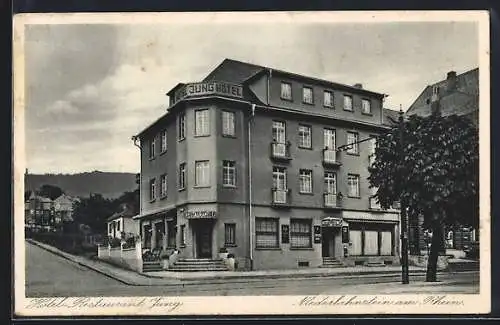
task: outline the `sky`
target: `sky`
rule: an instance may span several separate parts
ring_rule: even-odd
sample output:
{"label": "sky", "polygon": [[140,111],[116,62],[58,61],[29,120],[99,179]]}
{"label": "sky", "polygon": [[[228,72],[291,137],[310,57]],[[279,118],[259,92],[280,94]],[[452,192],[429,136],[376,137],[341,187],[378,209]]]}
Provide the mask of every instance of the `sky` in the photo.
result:
{"label": "sky", "polygon": [[178,83],[200,81],[226,57],[345,84],[362,83],[364,88],[389,95],[385,103],[385,108],[407,109],[426,86],[445,78],[447,72],[453,70],[459,73],[478,67],[478,28],[473,22],[333,23],[252,23],[212,24],[206,22],[179,24],[81,24],[27,25],[25,31],[25,116],[26,166],[30,173],[73,173],[97,170],[136,173],[140,168],[139,151],[130,138],[166,112],[168,97],[164,94]]}

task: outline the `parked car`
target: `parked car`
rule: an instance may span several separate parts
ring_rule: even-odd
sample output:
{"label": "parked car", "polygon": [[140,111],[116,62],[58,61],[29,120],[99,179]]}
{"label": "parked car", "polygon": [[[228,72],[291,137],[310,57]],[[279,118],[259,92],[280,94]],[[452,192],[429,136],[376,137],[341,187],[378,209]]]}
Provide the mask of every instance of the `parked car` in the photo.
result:
{"label": "parked car", "polygon": [[475,241],[477,242],[473,242],[469,243],[465,248],[464,246],[464,251],[467,258],[476,259],[480,258],[479,257],[479,242]]}

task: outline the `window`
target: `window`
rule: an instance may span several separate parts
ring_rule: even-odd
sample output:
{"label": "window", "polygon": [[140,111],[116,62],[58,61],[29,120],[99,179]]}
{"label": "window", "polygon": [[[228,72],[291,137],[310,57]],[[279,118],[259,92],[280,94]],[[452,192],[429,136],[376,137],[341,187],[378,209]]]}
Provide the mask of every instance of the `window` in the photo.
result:
{"label": "window", "polygon": [[185,246],[185,225],[181,225],[180,228],[180,244],[181,246]]}
{"label": "window", "polygon": [[280,167],[273,167],[273,188],[279,190],[286,190],[287,188],[286,172],[286,168]]}
{"label": "window", "polygon": [[155,157],[156,149],[155,151],[156,145],[156,137],[154,137],[149,143],[149,158],[152,159]]}
{"label": "window", "polygon": [[116,223],[117,227],[116,225],[116,230],[119,231],[120,231],[120,223],[119,219]]}
{"label": "window", "polygon": [[312,144],[311,143],[311,126],[299,125],[299,137],[298,146],[304,148],[311,148]]}
{"label": "window", "polygon": [[346,151],[348,154],[352,154],[356,155],[359,153],[358,134],[359,133],[351,132],[347,132],[347,144],[348,146]]}
{"label": "window", "polygon": [[167,196],[167,176],[166,174],[162,174],[160,178],[160,197],[162,197],[162,198]]}
{"label": "window", "polygon": [[351,111],[353,110],[352,101],[352,96],[346,95],[344,95],[344,110]]}
{"label": "window", "polygon": [[299,173],[299,192],[302,193],[312,193],[312,170],[305,170],[301,169]]}
{"label": "window", "polygon": [[282,82],[281,85],[281,98],[287,100],[292,100],[292,90],[291,85],[290,83]]}
{"label": "window", "polygon": [[163,130],[161,134],[161,151],[162,153],[167,151],[167,130]]}
{"label": "window", "polygon": [[285,122],[279,121],[273,121],[272,130],[273,141],[277,143],[285,143],[286,141],[286,135]]}
{"label": "window", "polygon": [[181,140],[185,139],[186,130],[185,115],[184,113],[180,113],[179,115],[178,126],[178,136],[179,140]]}
{"label": "window", "polygon": [[362,113],[367,114],[371,114],[371,104],[370,100],[364,99],[362,101]]}
{"label": "window", "polygon": [[333,108],[334,106],[334,101],[333,92],[329,91],[324,91],[323,104],[326,107]]}
{"label": "window", "polygon": [[394,225],[388,224],[373,224],[351,223],[349,226],[349,237],[352,244],[351,249],[351,254],[357,256],[389,256],[393,255],[393,233]]}
{"label": "window", "polygon": [[351,197],[360,197],[359,188],[359,175],[357,175],[349,174],[348,177],[347,182],[348,180],[348,196]]}
{"label": "window", "polygon": [[223,178],[222,180],[223,182],[223,186],[236,186],[236,175],[235,162],[233,161],[223,161],[223,167],[222,174]]}
{"label": "window", "polygon": [[111,235],[113,227],[113,223],[109,223],[108,226],[108,233],[110,233]]}
{"label": "window", "polygon": [[278,229],[279,219],[269,218],[256,218],[255,230],[256,244],[256,248],[278,248],[279,244],[278,240],[279,233]]}
{"label": "window", "polygon": [[309,87],[303,87],[303,102],[307,104],[313,104],[313,89]]}
{"label": "window", "polygon": [[233,112],[226,111],[222,111],[222,134],[228,136],[235,136],[235,113]]}
{"label": "window", "polygon": [[236,224],[232,223],[226,223],[225,226],[225,242],[224,240],[225,245],[236,245],[235,234]]}
{"label": "window", "polygon": [[335,138],[336,138],[334,129],[324,129],[324,148],[330,150],[336,150],[336,143]]}
{"label": "window", "polygon": [[325,193],[330,194],[336,194],[336,174],[332,172],[325,172],[324,177]]}
{"label": "window", "polygon": [[290,241],[291,247],[298,248],[308,248],[312,247],[311,234],[311,220],[305,219],[291,219],[290,232]]}
{"label": "window", "polygon": [[178,182],[179,190],[181,190],[185,188],[186,184],[186,165],[185,163],[181,163],[179,167],[179,178]]}
{"label": "window", "polygon": [[209,186],[210,184],[209,169],[209,162],[207,161],[196,161],[195,164],[195,186]]}
{"label": "window", "polygon": [[209,115],[209,110],[207,109],[202,109],[204,110],[199,110],[195,111],[195,136],[206,136],[210,134]]}
{"label": "window", "polygon": [[150,180],[149,188],[150,190],[149,197],[151,201],[155,200],[156,198],[156,181],[154,178]]}

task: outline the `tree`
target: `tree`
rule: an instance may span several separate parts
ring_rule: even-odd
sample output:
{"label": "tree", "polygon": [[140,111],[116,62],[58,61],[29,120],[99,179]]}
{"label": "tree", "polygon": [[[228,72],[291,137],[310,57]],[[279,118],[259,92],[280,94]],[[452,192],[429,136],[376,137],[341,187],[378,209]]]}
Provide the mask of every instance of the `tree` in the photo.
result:
{"label": "tree", "polygon": [[106,228],[106,219],[114,213],[114,206],[113,201],[105,198],[100,194],[92,194],[87,198],[82,198],[79,202],[75,202],[73,212],[74,221],[76,225],[83,224],[90,226],[93,231],[99,233],[105,232]]}
{"label": "tree", "polygon": [[400,140],[400,126],[397,122],[387,133],[378,138],[374,162],[370,168],[370,186],[378,188],[376,197],[383,208],[388,208],[396,201],[403,201],[407,208],[408,218],[424,217],[424,227],[431,230],[433,234],[427,269],[426,281],[431,282],[436,281],[437,262],[444,235],[443,227],[456,224],[477,226],[479,219],[478,210],[479,170],[478,131],[472,122],[466,117],[454,115],[442,117],[438,109],[434,109],[430,117],[411,116],[402,123],[403,145]]}
{"label": "tree", "polygon": [[60,187],[48,184],[43,184],[38,190],[38,194],[43,197],[49,198],[53,200],[62,195],[64,192]]}

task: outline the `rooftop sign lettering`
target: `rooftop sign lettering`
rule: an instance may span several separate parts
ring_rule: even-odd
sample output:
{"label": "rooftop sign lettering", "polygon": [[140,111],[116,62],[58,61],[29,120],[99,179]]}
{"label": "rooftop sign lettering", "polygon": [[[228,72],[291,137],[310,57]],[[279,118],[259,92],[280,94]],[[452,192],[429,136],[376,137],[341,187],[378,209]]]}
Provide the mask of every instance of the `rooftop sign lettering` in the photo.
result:
{"label": "rooftop sign lettering", "polygon": [[219,95],[232,97],[237,98],[243,98],[243,88],[241,85],[237,85],[218,81],[213,81],[209,82],[195,83],[187,84],[180,89],[174,93],[174,104],[181,100],[186,98],[198,96],[213,95]]}

